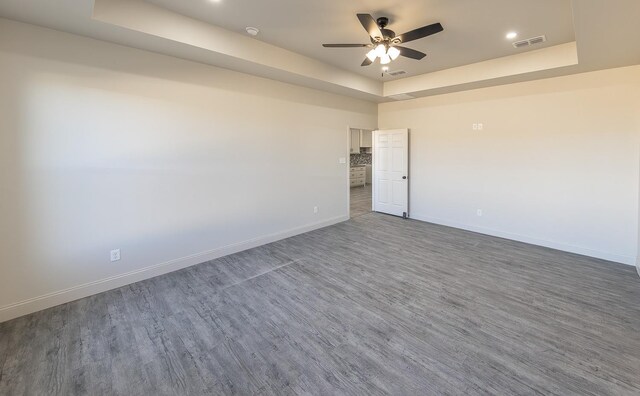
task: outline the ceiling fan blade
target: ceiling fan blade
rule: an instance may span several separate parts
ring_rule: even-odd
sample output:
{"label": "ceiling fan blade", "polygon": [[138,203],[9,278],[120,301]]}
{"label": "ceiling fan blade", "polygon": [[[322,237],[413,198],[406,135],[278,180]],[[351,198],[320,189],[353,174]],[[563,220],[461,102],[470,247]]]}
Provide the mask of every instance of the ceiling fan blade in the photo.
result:
{"label": "ceiling fan blade", "polygon": [[444,30],[440,23],[436,23],[434,24],[428,25],[408,32],[398,36],[403,44],[404,43],[426,37],[430,35],[438,33]]}
{"label": "ceiling fan blade", "polygon": [[370,37],[380,40],[384,37],[381,31],[373,17],[369,14],[357,14],[358,19],[364,28],[368,33]]}
{"label": "ceiling fan blade", "polygon": [[322,43],[323,47],[330,48],[346,48],[367,47],[371,45],[369,44],[323,44]]}
{"label": "ceiling fan blade", "polygon": [[372,64],[374,62],[371,60],[367,57],[366,56],[364,60],[361,65],[362,66],[368,66]]}
{"label": "ceiling fan blade", "polygon": [[426,55],[426,54],[422,52],[413,49],[400,46],[395,46],[399,51],[400,49],[400,55],[403,56],[413,59],[420,60],[427,56]]}

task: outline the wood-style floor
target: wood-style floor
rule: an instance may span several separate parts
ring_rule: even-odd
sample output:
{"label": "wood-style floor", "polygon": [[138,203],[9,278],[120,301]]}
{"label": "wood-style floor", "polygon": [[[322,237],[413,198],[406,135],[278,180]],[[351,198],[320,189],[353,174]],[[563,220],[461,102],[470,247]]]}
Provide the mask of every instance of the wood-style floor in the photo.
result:
{"label": "wood-style floor", "polygon": [[429,395],[443,394],[464,395],[487,394],[640,395],[640,282],[634,268],[435,225],[370,213],[340,224],[182,270],[0,324],[0,395],[103,395],[292,394]]}
{"label": "wood-style floor", "polygon": [[365,186],[350,187],[350,215],[352,218],[366,214],[371,212],[372,208],[372,187],[370,183]]}

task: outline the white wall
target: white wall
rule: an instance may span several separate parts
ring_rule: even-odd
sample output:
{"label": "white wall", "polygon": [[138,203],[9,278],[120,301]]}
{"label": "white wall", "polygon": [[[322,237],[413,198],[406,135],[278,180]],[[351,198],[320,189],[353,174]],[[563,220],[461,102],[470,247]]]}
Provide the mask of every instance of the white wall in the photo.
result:
{"label": "white wall", "polygon": [[[275,239],[346,219],[346,165],[336,161],[347,152],[346,127],[411,127],[411,213],[413,217],[629,263],[635,262],[638,247],[639,199],[640,66],[444,95],[398,103],[374,104],[133,49],[0,19],[0,294],[0,321]],[[109,249],[122,248],[122,261],[109,263]],[[483,122],[483,132],[471,131],[471,124]],[[476,217],[478,207],[484,210],[484,217]]]}
{"label": "white wall", "polygon": [[[640,111],[640,66],[631,67],[490,88],[379,105],[379,128],[410,127],[410,216],[415,218],[491,234],[630,264],[635,263],[638,249],[638,207]],[[472,131],[472,123],[483,123],[484,131]],[[483,209],[483,217],[477,217],[477,209]]]}
{"label": "white wall", "polygon": [[[0,19],[0,186],[0,316],[2,320],[275,239],[347,219],[347,164],[338,164],[338,158],[347,156],[347,126],[376,128],[378,105],[138,50]],[[123,260],[111,264],[108,251],[121,247]],[[312,213],[317,204],[320,214]]]}

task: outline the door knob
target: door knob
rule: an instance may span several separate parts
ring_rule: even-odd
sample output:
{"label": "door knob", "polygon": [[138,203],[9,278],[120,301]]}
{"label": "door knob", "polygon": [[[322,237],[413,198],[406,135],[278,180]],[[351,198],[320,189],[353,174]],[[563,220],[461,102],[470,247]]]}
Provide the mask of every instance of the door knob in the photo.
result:
{"label": "door knob", "polygon": [[403,176],[402,179],[407,179],[407,177],[405,176]]}

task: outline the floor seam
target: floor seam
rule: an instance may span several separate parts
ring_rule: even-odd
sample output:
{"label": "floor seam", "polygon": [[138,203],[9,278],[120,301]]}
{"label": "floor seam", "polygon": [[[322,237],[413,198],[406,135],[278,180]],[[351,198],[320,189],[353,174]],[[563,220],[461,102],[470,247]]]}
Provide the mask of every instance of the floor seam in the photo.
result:
{"label": "floor seam", "polygon": [[257,274],[250,277],[231,284],[223,287],[218,291],[223,291],[229,288],[234,287],[246,282],[257,278],[261,276],[266,275],[277,270],[287,267],[293,264],[299,263],[302,260],[295,259],[297,260],[292,260],[286,263],[268,270]]}

